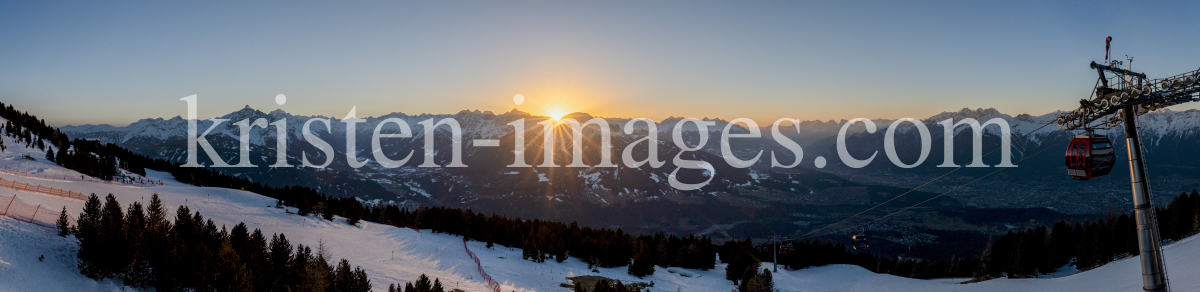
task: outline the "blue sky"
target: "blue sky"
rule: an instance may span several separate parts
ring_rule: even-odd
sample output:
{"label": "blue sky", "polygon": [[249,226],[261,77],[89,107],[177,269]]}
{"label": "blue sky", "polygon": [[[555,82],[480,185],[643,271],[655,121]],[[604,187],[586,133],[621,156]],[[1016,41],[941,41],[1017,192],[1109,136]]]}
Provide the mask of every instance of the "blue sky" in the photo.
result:
{"label": "blue sky", "polygon": [[[296,114],[342,116],[354,105],[360,115],[446,113],[475,109],[503,112],[515,108],[541,115],[556,110],[588,112],[596,116],[664,118],[670,116],[752,118],[765,125],[778,118],[826,119],[927,117],[942,111],[994,107],[1005,113],[1041,114],[1071,107],[1088,94],[1096,76],[1087,62],[1104,59],[1104,38],[1112,35],[1114,56],[1134,55],[1133,69],[1155,78],[1200,68],[1200,3],[1179,1],[1157,2],[946,1],[924,2],[779,2],[625,1],[605,2],[547,1],[303,3],[283,2],[82,2],[0,1],[0,100],[30,111],[55,125],[98,123],[122,125],[144,118],[185,115],[186,106],[179,98],[198,93],[201,117],[219,116],[247,105],[266,111],[280,108]],[[279,107],[273,102],[276,94],[288,95],[288,103]],[[511,98],[522,93],[527,101],[518,107]]]}

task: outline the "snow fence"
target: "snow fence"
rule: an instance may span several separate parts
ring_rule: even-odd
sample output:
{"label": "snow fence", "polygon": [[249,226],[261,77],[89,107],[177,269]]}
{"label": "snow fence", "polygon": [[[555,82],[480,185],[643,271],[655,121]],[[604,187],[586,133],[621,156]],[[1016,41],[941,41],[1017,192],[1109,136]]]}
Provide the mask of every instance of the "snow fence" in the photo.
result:
{"label": "snow fence", "polygon": [[81,193],[60,189],[39,185],[33,185],[12,180],[6,180],[0,177],[0,187],[5,187],[18,190],[28,191],[75,199],[83,200],[87,198]]}
{"label": "snow fence", "polygon": [[42,172],[36,172],[24,171],[10,166],[0,167],[0,172],[8,173],[20,176],[34,177],[48,179],[72,181],[90,182],[134,186],[160,186],[164,184],[159,181],[144,179],[137,181],[127,181],[105,180],[84,175],[80,173],[76,172],[72,174],[65,173],[61,174],[53,174]]}
{"label": "snow fence", "polygon": [[476,264],[479,272],[484,280],[486,280],[488,286],[495,292],[501,292],[500,285],[491,278],[486,272],[483,268],[479,259],[467,246],[467,242],[464,238],[463,245],[464,243],[464,248],[469,256]]}
{"label": "snow fence", "polygon": [[[15,219],[21,221],[49,227],[55,227],[58,218],[62,210],[56,210],[39,205],[35,206],[18,199],[16,195],[12,196],[6,196],[0,195],[0,216],[7,216]],[[68,214],[68,221],[71,226],[75,226],[76,219]]]}

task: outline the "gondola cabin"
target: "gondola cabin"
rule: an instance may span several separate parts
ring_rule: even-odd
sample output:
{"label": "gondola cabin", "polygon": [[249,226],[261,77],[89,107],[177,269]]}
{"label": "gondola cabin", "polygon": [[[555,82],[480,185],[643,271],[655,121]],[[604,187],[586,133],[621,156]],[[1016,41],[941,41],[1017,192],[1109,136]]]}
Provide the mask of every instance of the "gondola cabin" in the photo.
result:
{"label": "gondola cabin", "polygon": [[1112,144],[1108,138],[1101,135],[1086,134],[1075,136],[1068,146],[1065,158],[1068,173],[1073,179],[1080,180],[1086,180],[1107,175],[1111,170],[1116,160],[1115,153]]}
{"label": "gondola cabin", "polygon": [[869,247],[868,239],[867,235],[862,234],[852,236],[852,245],[855,250],[861,250],[865,249]]}

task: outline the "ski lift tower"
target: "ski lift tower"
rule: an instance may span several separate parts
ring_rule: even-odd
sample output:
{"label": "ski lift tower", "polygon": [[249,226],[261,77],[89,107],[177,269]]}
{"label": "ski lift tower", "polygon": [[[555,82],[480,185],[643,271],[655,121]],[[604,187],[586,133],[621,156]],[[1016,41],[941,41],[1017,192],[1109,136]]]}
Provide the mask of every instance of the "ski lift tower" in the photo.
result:
{"label": "ski lift tower", "polygon": [[[1108,129],[1120,125],[1124,125],[1128,150],[1134,208],[1143,280],[1143,290],[1148,291],[1170,291],[1156,219],[1150,193],[1142,148],[1137,131],[1137,116],[1166,107],[1189,102],[1200,101],[1200,70],[1193,71],[1164,78],[1148,80],[1145,74],[1131,71],[1127,67],[1122,67],[1123,62],[1106,60],[1106,64],[1091,63],[1090,67],[1099,73],[1098,85],[1091,100],[1080,100],[1080,107],[1059,117],[1056,121],[1065,130],[1091,129],[1095,127]],[[1110,78],[1106,77],[1106,72],[1115,75]]]}

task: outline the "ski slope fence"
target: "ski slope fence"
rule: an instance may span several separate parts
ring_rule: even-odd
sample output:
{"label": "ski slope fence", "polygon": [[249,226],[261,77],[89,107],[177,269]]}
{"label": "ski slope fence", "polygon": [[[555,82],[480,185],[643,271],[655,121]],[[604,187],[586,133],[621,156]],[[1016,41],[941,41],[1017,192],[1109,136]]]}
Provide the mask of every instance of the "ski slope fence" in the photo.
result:
{"label": "ski slope fence", "polygon": [[[7,216],[19,221],[31,223],[47,227],[56,227],[56,223],[61,211],[45,207],[42,205],[33,206],[17,198],[17,195],[9,196],[0,195],[0,216]],[[68,221],[71,226],[75,225],[76,219],[68,214]]]}
{"label": "ski slope fence", "polygon": [[81,193],[39,185],[33,185],[12,180],[6,180],[0,177],[0,187],[10,188],[18,190],[42,193],[57,196],[82,200],[87,198]]}
{"label": "ski slope fence", "polygon": [[477,265],[478,270],[482,278],[486,281],[488,286],[495,292],[501,292],[500,285],[491,278],[486,272],[483,268],[479,259],[467,246],[467,242],[465,239],[463,242],[465,251],[469,256]]}
{"label": "ski slope fence", "polygon": [[[146,180],[139,182],[109,180],[105,180],[92,177],[77,173],[75,174],[50,174],[42,172],[33,172],[23,171],[15,169],[10,166],[3,167],[5,168],[0,168],[0,172],[8,173],[21,176],[33,177],[49,179],[101,183],[134,186],[159,186],[164,184],[162,182],[150,180]],[[77,174],[79,177],[75,178]]]}

